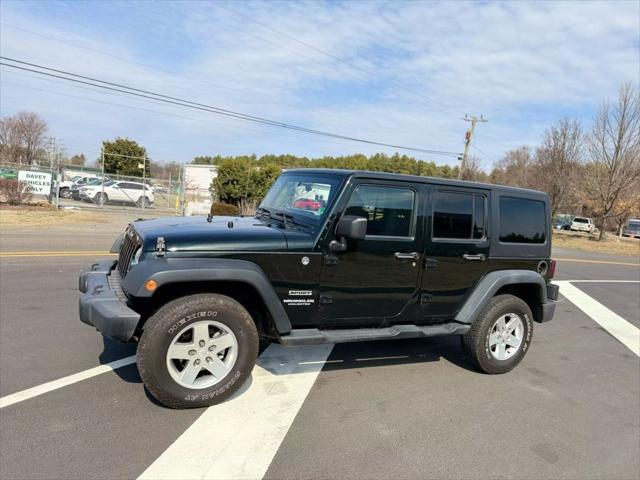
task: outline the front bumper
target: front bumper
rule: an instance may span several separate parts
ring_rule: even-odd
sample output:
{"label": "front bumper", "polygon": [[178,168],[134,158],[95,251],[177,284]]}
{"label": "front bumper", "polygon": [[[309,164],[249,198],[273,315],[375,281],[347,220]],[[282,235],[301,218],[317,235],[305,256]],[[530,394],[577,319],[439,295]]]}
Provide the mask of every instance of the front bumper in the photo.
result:
{"label": "front bumper", "polygon": [[79,304],[79,315],[82,322],[94,327],[104,335],[122,341],[131,341],[141,316],[126,304],[126,297],[120,288],[116,269],[114,271],[115,261],[111,260],[93,264],[81,273],[79,279],[79,289],[81,293]]}

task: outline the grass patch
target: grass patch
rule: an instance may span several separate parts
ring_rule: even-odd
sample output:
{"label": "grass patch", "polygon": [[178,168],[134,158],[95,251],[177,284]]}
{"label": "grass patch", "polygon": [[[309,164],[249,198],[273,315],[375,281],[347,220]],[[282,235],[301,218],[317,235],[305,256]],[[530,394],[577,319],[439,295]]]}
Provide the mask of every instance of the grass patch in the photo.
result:
{"label": "grass patch", "polygon": [[0,206],[0,227],[34,227],[57,226],[70,226],[79,224],[94,223],[99,221],[101,217],[100,213],[78,210],[56,210],[49,207],[39,207],[41,206],[27,207],[24,206],[18,207]]}
{"label": "grass patch", "polygon": [[640,241],[625,240],[621,240],[617,237],[614,237],[610,235],[601,241],[584,236],[574,236],[567,234],[559,234],[554,232],[553,239],[553,247],[567,248],[593,252],[628,256],[637,258],[640,257]]}

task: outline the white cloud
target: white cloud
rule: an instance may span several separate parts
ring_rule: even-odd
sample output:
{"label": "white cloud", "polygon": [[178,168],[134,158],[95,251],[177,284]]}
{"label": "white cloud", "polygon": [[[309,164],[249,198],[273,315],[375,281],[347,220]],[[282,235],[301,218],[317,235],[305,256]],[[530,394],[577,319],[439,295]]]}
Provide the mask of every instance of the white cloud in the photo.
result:
{"label": "white cloud", "polygon": [[[393,143],[454,151],[461,150],[465,123],[459,119],[466,113],[483,114],[491,121],[477,129],[476,144],[493,159],[519,144],[536,142],[547,125],[566,115],[587,118],[603,99],[614,95],[622,81],[639,81],[640,4],[636,2],[522,2],[480,3],[446,2],[245,3],[213,4],[131,4],[128,17],[122,19],[122,35],[116,35],[88,17],[85,23],[44,18],[36,9],[2,3],[2,54],[176,96],[314,128]],[[52,131],[75,152],[115,135],[128,135],[146,145],[154,157],[187,160],[196,154],[268,152],[313,155],[376,151],[381,149],[242,123],[180,108],[16,76],[3,69],[2,80],[22,86],[1,85],[2,114],[24,108],[39,111],[50,121]],[[234,10],[370,72],[366,74],[233,13]],[[164,113],[126,109],[24,88],[35,87]],[[72,17],[77,11],[73,3],[60,5]],[[14,28],[18,26],[65,43]]]}

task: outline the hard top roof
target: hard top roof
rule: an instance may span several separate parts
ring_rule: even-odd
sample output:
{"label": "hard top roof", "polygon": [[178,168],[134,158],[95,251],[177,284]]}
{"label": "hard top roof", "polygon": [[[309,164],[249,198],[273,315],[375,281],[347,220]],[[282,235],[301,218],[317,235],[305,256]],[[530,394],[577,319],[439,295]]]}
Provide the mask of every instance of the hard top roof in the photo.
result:
{"label": "hard top roof", "polygon": [[298,168],[294,169],[285,169],[286,173],[294,172],[299,173],[316,173],[329,174],[342,177],[363,178],[413,182],[417,182],[456,187],[461,187],[487,189],[503,191],[521,195],[536,196],[542,196],[547,197],[546,193],[539,191],[530,189],[486,183],[460,180],[448,179],[437,177],[422,176],[403,174],[358,170],[317,168]]}

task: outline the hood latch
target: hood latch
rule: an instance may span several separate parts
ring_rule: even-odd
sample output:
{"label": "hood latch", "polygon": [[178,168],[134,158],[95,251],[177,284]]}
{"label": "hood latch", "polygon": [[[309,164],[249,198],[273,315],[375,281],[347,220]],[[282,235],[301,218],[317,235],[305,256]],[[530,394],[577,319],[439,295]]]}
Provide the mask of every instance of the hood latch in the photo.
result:
{"label": "hood latch", "polygon": [[164,237],[158,237],[156,242],[156,246],[155,250],[157,258],[158,257],[162,257],[165,255],[166,251],[166,245]]}

